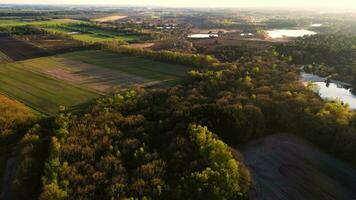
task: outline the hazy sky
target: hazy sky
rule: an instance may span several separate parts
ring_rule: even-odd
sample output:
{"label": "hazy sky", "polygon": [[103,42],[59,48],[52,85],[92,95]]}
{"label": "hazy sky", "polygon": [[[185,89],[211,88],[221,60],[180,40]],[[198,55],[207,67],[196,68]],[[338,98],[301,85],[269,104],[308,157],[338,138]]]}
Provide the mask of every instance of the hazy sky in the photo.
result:
{"label": "hazy sky", "polygon": [[31,4],[107,4],[124,5],[143,6],[147,5],[158,6],[181,7],[311,7],[348,8],[356,8],[356,0],[0,0],[0,4],[2,3]]}

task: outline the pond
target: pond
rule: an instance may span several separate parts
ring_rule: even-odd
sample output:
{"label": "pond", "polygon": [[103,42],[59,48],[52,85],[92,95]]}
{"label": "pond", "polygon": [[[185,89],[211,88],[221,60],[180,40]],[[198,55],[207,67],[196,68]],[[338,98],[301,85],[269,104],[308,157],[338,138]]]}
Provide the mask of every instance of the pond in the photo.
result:
{"label": "pond", "polygon": [[203,39],[212,38],[216,38],[220,35],[216,34],[200,33],[198,34],[192,34],[187,36],[188,38],[193,39]]}
{"label": "pond", "polygon": [[316,32],[303,29],[296,30],[290,29],[275,29],[273,30],[267,30],[267,32],[268,36],[272,38],[272,39],[288,37],[301,37],[307,35],[313,35],[317,34]]}
{"label": "pond", "polygon": [[307,83],[308,82],[313,82],[317,87],[316,91],[321,97],[325,99],[332,100],[338,99],[345,103],[349,104],[349,105],[352,109],[356,109],[356,95],[352,94],[352,93],[348,87],[349,85],[345,83],[330,80],[332,81],[329,83],[325,82],[326,78],[319,77],[319,76],[303,72],[301,75],[303,82]]}

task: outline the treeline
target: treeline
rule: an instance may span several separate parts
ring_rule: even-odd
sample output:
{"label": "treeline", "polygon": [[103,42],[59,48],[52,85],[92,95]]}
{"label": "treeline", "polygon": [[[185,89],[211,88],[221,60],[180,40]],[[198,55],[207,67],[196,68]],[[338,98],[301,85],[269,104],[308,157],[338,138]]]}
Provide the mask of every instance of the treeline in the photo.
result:
{"label": "treeline", "polygon": [[132,48],[123,46],[119,46],[111,43],[102,43],[102,48],[118,53],[141,57],[159,61],[168,62],[185,65],[193,67],[200,68],[211,66],[215,66],[219,64],[218,60],[212,56],[207,55],[193,54],[177,52],[169,51],[155,51],[146,49],[138,48]]}
{"label": "treeline", "polygon": [[23,26],[8,26],[0,27],[0,32],[6,33],[10,35],[42,35],[46,33],[46,31],[35,26],[29,25],[25,25]]}
{"label": "treeline", "polygon": [[41,176],[43,172],[43,168],[46,157],[47,151],[47,143],[44,139],[43,133],[45,132],[39,124],[35,124],[23,137],[19,142],[18,147],[20,149],[18,154],[16,172],[10,184],[11,192],[13,194],[12,199],[18,200],[31,199],[37,199],[38,196],[41,190]]}
{"label": "treeline", "polygon": [[354,88],[356,88],[356,35],[332,34],[322,34],[318,35],[308,36],[297,39],[294,43],[281,45],[276,48],[281,55],[293,56],[293,63],[300,64],[310,64],[310,66],[306,69],[314,73],[325,77],[329,76],[334,79],[348,82],[353,84]]}
{"label": "treeline", "polygon": [[215,48],[211,53],[218,59],[221,61],[226,62],[234,62],[238,60],[239,58],[244,57],[251,57],[255,55],[257,55],[261,53],[259,49],[254,47],[250,47],[245,44],[240,45],[242,46],[224,46]]}

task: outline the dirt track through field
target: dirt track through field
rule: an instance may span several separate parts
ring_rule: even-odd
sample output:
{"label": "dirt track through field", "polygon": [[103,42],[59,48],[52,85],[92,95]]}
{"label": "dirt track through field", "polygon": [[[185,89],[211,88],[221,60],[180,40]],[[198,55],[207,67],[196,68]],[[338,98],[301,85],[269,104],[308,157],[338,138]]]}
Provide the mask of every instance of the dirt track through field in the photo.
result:
{"label": "dirt track through field", "polygon": [[252,199],[265,200],[351,200],[356,199],[356,169],[351,166],[320,151],[307,142],[292,135],[286,134],[277,134],[252,142],[241,150],[244,156],[245,164],[250,168],[253,178],[253,188],[251,191]]}

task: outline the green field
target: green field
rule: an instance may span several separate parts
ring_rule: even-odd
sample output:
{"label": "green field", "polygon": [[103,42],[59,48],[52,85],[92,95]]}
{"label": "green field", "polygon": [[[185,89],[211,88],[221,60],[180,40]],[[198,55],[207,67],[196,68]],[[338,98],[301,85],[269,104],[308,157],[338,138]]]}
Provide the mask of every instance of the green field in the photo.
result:
{"label": "green field", "polygon": [[0,65],[0,92],[8,96],[18,100],[39,111],[48,114],[52,114],[56,113],[59,105],[72,106],[86,102],[97,97],[101,94],[114,92],[117,89],[134,85],[149,86],[160,84],[166,85],[179,83],[180,79],[185,76],[189,68],[184,66],[156,61],[114,53],[96,50],[83,51],[63,54],[54,56],[31,59],[18,62],[6,63]]}
{"label": "green field", "polygon": [[44,57],[22,61],[23,66],[28,70],[33,70],[44,73],[50,76],[54,76],[58,79],[67,79],[65,80],[73,83],[90,87],[89,83],[99,85],[112,84],[121,85],[144,84],[154,82],[177,82],[181,78],[186,75],[189,68],[185,67],[185,66],[150,60],[136,57],[96,50],[87,50],[89,51],[84,51],[69,53],[48,57]]}
{"label": "green field", "polygon": [[[44,27],[45,30],[52,33],[58,33],[70,35],[74,39],[81,41],[92,43],[99,42],[106,42],[113,41],[120,42],[124,41],[127,42],[131,42],[145,40],[144,36],[143,35],[131,34],[120,34],[120,33],[108,30],[96,28],[89,28],[81,29],[77,27],[74,27],[69,25],[69,27],[63,26],[48,26]],[[73,32],[78,32],[74,34],[73,33]]]}
{"label": "green field", "polygon": [[75,23],[79,23],[83,21],[68,19],[60,19],[52,20],[34,21],[36,20],[31,21],[18,19],[18,20],[13,19],[9,20],[5,19],[0,19],[0,27],[4,27],[23,26],[27,25],[46,26],[55,26],[64,24]]}
{"label": "green field", "polygon": [[177,79],[186,75],[189,68],[181,65],[174,64],[156,61],[151,60],[137,57],[130,56],[114,53],[103,51],[83,51],[79,52],[64,54],[63,56],[70,59],[82,61],[82,62],[98,66],[117,70],[137,76],[142,77],[147,80],[152,81],[164,81],[168,80]]}
{"label": "green field", "polygon": [[35,109],[46,114],[53,114],[57,112],[59,105],[70,106],[76,105],[98,97],[99,95],[86,89],[77,87],[60,80],[56,80],[38,73],[35,73],[24,68],[21,63],[10,63],[0,65],[0,92],[6,95],[18,100]]}
{"label": "green field", "polygon": [[[93,43],[98,42],[110,42],[114,41],[119,42],[128,42],[143,41],[148,39],[148,37],[142,34],[128,33],[121,33],[117,31],[96,27],[84,26],[91,23],[78,20],[65,19],[61,19],[42,21],[35,21],[16,19],[9,20],[0,18],[0,27],[9,27],[29,25],[37,26],[42,28],[51,33],[56,33],[65,34],[70,36],[77,40],[85,42]],[[73,32],[78,32],[74,35]]]}

